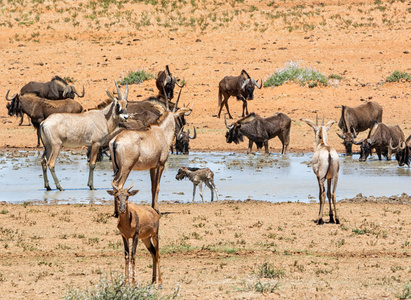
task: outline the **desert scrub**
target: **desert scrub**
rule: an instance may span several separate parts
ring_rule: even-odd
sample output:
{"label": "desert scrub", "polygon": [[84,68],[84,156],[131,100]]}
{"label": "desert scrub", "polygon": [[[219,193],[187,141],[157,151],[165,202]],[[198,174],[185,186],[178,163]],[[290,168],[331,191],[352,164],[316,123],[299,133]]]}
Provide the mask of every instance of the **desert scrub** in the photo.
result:
{"label": "desert scrub", "polygon": [[285,64],[287,65],[282,69],[276,72],[267,79],[264,83],[264,87],[279,86],[287,82],[298,82],[302,86],[309,85],[307,86],[311,88],[320,85],[327,85],[328,83],[327,77],[319,72],[314,70],[310,68],[303,68],[299,67],[299,63],[293,62],[292,61]]}
{"label": "desert scrub", "polygon": [[408,282],[404,287],[401,293],[396,295],[397,298],[402,299],[411,299],[411,293],[410,282]]}
{"label": "desert scrub", "polygon": [[126,84],[132,84],[134,83],[139,84],[146,80],[148,80],[155,77],[151,74],[143,70],[136,70],[135,72],[131,71],[129,72],[127,76],[124,77],[119,81],[118,82],[123,85]]}
{"label": "desert scrub", "polygon": [[140,285],[132,286],[124,284],[125,280],[120,274],[110,274],[110,278],[102,276],[99,282],[93,287],[85,291],[82,291],[74,289],[70,289],[62,298],[67,300],[96,299],[145,299],[149,300],[154,299],[173,299],[177,296],[178,292],[177,290],[174,295],[165,296],[160,298],[154,285]]}
{"label": "desert scrub", "polygon": [[283,269],[275,269],[272,264],[266,262],[261,265],[258,266],[258,274],[259,278],[267,278],[272,279],[276,278],[279,279],[283,277],[285,273]]}
{"label": "desert scrub", "polygon": [[391,75],[386,78],[386,82],[394,82],[407,81],[411,81],[411,74],[407,73],[408,72],[403,72],[396,70]]}

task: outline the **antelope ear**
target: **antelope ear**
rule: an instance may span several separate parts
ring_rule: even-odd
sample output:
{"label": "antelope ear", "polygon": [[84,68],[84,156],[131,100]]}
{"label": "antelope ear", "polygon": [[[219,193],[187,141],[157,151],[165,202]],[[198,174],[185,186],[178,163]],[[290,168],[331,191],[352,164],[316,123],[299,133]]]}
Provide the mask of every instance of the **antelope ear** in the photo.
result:
{"label": "antelope ear", "polygon": [[131,190],[130,192],[129,190],[129,195],[132,196],[136,195],[139,191],[140,190]]}
{"label": "antelope ear", "polygon": [[115,191],[111,190],[107,190],[107,193],[110,195],[114,196],[115,195]]}
{"label": "antelope ear", "polygon": [[336,121],[335,120],[331,120],[326,124],[325,128],[326,126],[327,131],[331,128],[334,123],[336,123]]}

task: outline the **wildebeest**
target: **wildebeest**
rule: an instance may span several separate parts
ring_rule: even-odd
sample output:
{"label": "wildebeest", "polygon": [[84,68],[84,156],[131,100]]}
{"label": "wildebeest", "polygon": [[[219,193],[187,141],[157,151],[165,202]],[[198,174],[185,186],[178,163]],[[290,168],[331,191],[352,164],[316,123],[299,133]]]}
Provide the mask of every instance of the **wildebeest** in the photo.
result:
{"label": "wildebeest", "polygon": [[[151,124],[147,129],[142,131],[132,130],[123,130],[112,139],[109,144],[110,154],[112,161],[114,176],[114,182],[117,187],[122,189],[131,171],[132,170],[150,170],[152,198],[152,206],[158,213],[158,196],[161,177],[167,160],[169,155],[169,149],[174,137],[175,129],[175,118],[183,114],[189,115],[192,110],[186,107],[182,107],[175,112],[169,111],[164,112],[155,124]],[[116,210],[114,215],[117,216]]]}
{"label": "wildebeest", "polygon": [[354,144],[361,146],[361,152],[359,161],[366,161],[367,157],[371,155],[372,149],[375,149],[379,160],[382,160],[382,155],[387,156],[387,160],[391,160],[391,156],[393,152],[393,147],[399,146],[405,139],[404,133],[398,125],[394,126],[388,126],[382,123],[375,122],[373,126],[372,126],[366,139],[362,139],[359,141],[354,141]]}
{"label": "wildebeest", "polygon": [[278,136],[278,137],[282,143],[282,149],[281,153],[285,154],[289,145],[290,137],[291,119],[283,113],[277,113],[270,117],[262,118],[254,113],[250,113],[247,117],[242,118],[230,125],[227,124],[227,121],[225,117],[225,123],[228,130],[226,134],[226,142],[231,143],[233,142],[237,144],[241,141],[243,141],[243,135],[249,139],[249,144],[247,154],[251,152],[253,144],[254,142],[259,150],[264,144],[265,150],[265,155],[269,155],[268,144],[268,140]]}
{"label": "wildebeest", "polygon": [[340,138],[344,140],[343,143],[346,149],[346,155],[351,156],[352,154],[352,144],[358,133],[366,130],[372,127],[374,121],[382,122],[382,117],[383,109],[378,103],[370,101],[364,104],[362,104],[356,107],[352,107],[342,106],[342,111],[340,119],[338,125],[341,130],[342,128],[342,134],[336,133]]}
{"label": "wildebeest", "polygon": [[[324,117],[321,126],[318,126],[318,116],[315,124],[311,120],[305,119],[300,119],[314,129],[315,136],[314,147],[314,152],[312,160],[312,168],[317,178],[319,189],[319,195],[320,205],[319,216],[317,222],[318,225],[322,225],[324,222],[322,218],[323,216],[323,211],[325,203],[325,182],[327,179],[327,195],[329,202],[329,211],[330,223],[334,223],[339,224],[340,222],[337,215],[336,204],[336,190],[339,174],[339,156],[335,149],[328,145],[328,141],[327,132],[336,121],[330,120],[324,127]],[[331,204],[333,201],[334,213]],[[335,212],[335,220],[334,218],[334,214]],[[331,189],[331,184],[332,186],[332,192]]]}
{"label": "wildebeest", "polygon": [[[34,94],[41,98],[49,100],[53,100],[74,99],[75,95],[79,97],[84,97],[85,94],[83,85],[83,91],[80,96],[77,91],[73,85],[69,85],[67,81],[58,76],[54,76],[50,81],[45,83],[32,81],[23,86],[20,91],[20,95],[16,94],[10,99],[8,99],[8,92],[5,99],[12,100],[16,97],[22,96],[26,94]],[[19,107],[13,107],[13,102],[6,105],[10,116],[16,115],[21,117],[19,125],[23,124],[23,118],[24,114]]]}
{"label": "wildebeest", "polygon": [[73,85],[69,85],[67,81],[58,76],[54,76],[51,81],[43,83],[41,82],[36,82],[32,81],[22,87],[20,91],[20,96],[29,93],[35,93],[38,97],[45,98],[51,100],[74,99],[75,95],[79,97],[84,97],[85,94],[83,85],[83,91],[81,96],[77,91]]}
{"label": "wildebeest", "polygon": [[120,119],[128,118],[126,108],[127,108],[128,86],[127,87],[124,96],[120,91],[116,83],[118,99],[106,90],[107,95],[112,99],[101,104],[95,109],[78,114],[69,114],[63,113],[53,114],[41,123],[40,127],[41,137],[44,147],[44,151],[43,158],[41,162],[43,171],[44,182],[46,190],[51,190],[47,177],[47,167],[49,168],[57,188],[62,191],[63,189],[60,184],[54,170],[56,160],[62,146],[67,147],[78,147],[87,146],[91,147],[89,163],[89,172],[88,185],[91,190],[94,190],[93,179],[93,173],[95,168],[96,158],[100,145],[104,144],[107,138],[118,126]]}
{"label": "wildebeest", "polygon": [[173,93],[175,85],[176,83],[180,88],[184,87],[184,84],[182,85],[179,84],[177,79],[172,75],[169,69],[168,65],[166,65],[165,70],[161,71],[159,71],[156,81],[156,86],[159,91],[159,96],[165,98],[169,100],[173,99],[174,95]]}
{"label": "wildebeest", "polygon": [[410,166],[411,160],[411,134],[406,140],[405,142],[401,142],[397,147],[393,147],[392,145],[392,141],[390,141],[390,148],[394,151],[396,151],[396,159],[400,167],[406,165]]}
{"label": "wildebeest", "polygon": [[31,122],[37,131],[38,142],[37,147],[40,146],[40,123],[48,117],[53,114],[58,113],[80,113],[83,111],[83,107],[76,101],[68,99],[56,101],[48,100],[41,98],[36,95],[31,93],[23,95],[15,95],[11,98],[8,98],[9,90],[6,95],[7,100],[11,101],[10,106],[9,115],[11,115],[16,111],[21,111],[29,116]]}
{"label": "wildebeest", "polygon": [[229,111],[228,102],[229,97],[232,96],[236,97],[238,101],[239,100],[243,101],[242,117],[245,117],[244,111],[248,116],[247,100],[253,100],[254,98],[253,92],[256,85],[259,90],[262,86],[262,79],[260,85],[253,79],[249,75],[244,69],[239,76],[226,76],[219,82],[218,103],[219,111],[217,115],[219,119],[223,106],[225,106],[230,119],[233,119]]}
{"label": "wildebeest", "polygon": [[202,199],[203,203],[204,201],[202,189],[202,184],[204,183],[210,188],[211,192],[211,201],[213,201],[214,192],[216,193],[216,197],[218,202],[218,192],[216,187],[214,183],[214,173],[208,168],[199,168],[181,167],[178,171],[176,178],[178,180],[182,180],[187,177],[193,184],[193,197],[192,201],[194,202],[195,197],[195,193],[197,185],[199,185],[200,195]]}
{"label": "wildebeest", "polygon": [[[192,137],[190,134],[190,130],[184,131],[184,128],[182,127],[176,136],[175,147],[175,153],[177,154],[182,153],[180,154],[188,155],[189,153],[189,140],[191,139],[195,139],[197,136],[196,132],[196,128],[194,126],[194,134]],[[173,153],[173,148],[171,152]]]}

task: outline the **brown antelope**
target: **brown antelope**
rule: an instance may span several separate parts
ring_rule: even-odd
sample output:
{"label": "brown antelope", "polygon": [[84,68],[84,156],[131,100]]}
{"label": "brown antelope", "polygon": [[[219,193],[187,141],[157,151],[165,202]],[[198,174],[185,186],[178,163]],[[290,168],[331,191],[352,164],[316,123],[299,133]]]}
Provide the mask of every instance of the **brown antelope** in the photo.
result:
{"label": "brown antelope", "polygon": [[[107,190],[108,194],[114,196],[115,206],[118,207],[119,217],[117,227],[121,234],[124,246],[125,264],[125,275],[126,281],[129,281],[130,261],[131,263],[131,273],[132,284],[135,284],[135,254],[139,238],[144,244],[151,254],[153,261],[152,283],[156,283],[157,279],[157,269],[158,271],[158,281],[161,287],[162,281],[160,267],[159,235],[159,215],[153,208],[145,206],[139,206],[133,203],[129,203],[128,198],[138,193],[138,190],[131,190],[133,184],[127,189],[120,189],[112,182],[113,190]],[[132,239],[132,244],[131,257],[130,255],[129,239]]]}
{"label": "brown antelope", "polygon": [[54,169],[56,160],[62,146],[69,147],[91,146],[89,165],[89,172],[88,185],[92,191],[94,189],[93,180],[93,173],[99,148],[106,140],[108,135],[117,128],[120,120],[128,118],[126,111],[128,92],[128,85],[124,95],[120,91],[116,83],[118,98],[115,98],[111,93],[106,90],[107,95],[111,98],[98,106],[102,109],[96,109],[77,114],[56,113],[50,116],[40,124],[41,136],[44,147],[44,152],[42,161],[42,165],[45,188],[51,191],[47,176],[47,167],[49,168],[57,188],[62,191],[63,189],[60,184]]}
{"label": "brown antelope", "polygon": [[182,180],[187,177],[193,184],[193,197],[192,202],[194,202],[195,197],[195,193],[197,185],[199,185],[200,193],[201,198],[203,203],[204,201],[202,189],[202,184],[204,183],[210,188],[211,192],[211,201],[213,201],[214,191],[218,200],[218,192],[216,186],[214,182],[214,173],[208,168],[199,168],[181,167],[178,171],[176,178],[178,180]]}
{"label": "brown antelope", "polygon": [[[325,180],[327,180],[327,195],[329,202],[329,209],[330,223],[334,223],[339,224],[340,222],[337,215],[335,194],[338,180],[339,164],[339,157],[335,149],[328,145],[327,132],[336,121],[333,120],[329,121],[324,127],[324,117],[321,126],[318,126],[318,115],[317,117],[316,124],[310,120],[306,119],[300,119],[314,129],[315,135],[314,148],[314,152],[312,160],[312,167],[314,172],[317,177],[319,188],[319,196],[320,204],[319,217],[317,223],[320,225],[324,223],[322,218],[325,201]],[[331,200],[333,201],[335,220],[331,204]],[[331,191],[331,183],[332,185],[332,194]]]}
{"label": "brown antelope", "polygon": [[[124,185],[132,169],[133,170],[150,170],[152,199],[152,207],[159,213],[158,202],[158,197],[160,182],[164,167],[169,155],[169,150],[175,134],[175,119],[183,115],[189,116],[193,108],[183,107],[176,111],[165,111],[159,118],[156,123],[149,125],[145,131],[129,130],[124,130],[112,139],[109,144],[109,148],[114,172],[114,181],[116,186],[121,189]],[[113,216],[117,216],[116,209]]]}

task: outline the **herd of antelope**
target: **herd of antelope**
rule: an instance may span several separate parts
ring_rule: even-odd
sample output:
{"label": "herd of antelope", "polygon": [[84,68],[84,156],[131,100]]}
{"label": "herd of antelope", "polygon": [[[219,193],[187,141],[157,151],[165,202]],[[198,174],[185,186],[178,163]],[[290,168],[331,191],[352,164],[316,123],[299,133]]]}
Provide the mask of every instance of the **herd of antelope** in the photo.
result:
{"label": "herd of antelope", "polygon": [[[64,191],[55,172],[56,160],[62,147],[88,147],[89,161],[88,188],[94,189],[93,174],[100,151],[108,149],[112,163],[114,175],[112,182],[113,190],[106,191],[114,197],[114,216],[118,218],[118,227],[124,242],[126,278],[130,278],[129,269],[131,264],[131,281],[135,282],[135,253],[138,240],[141,239],[153,257],[153,269],[152,282],[161,284],[159,244],[159,225],[160,213],[158,199],[161,177],[175,138],[185,136],[187,140],[186,153],[188,153],[188,138],[195,138],[197,134],[194,127],[194,137],[189,134],[182,135],[186,117],[194,110],[188,106],[178,107],[182,87],[166,65],[165,71],[159,72],[156,83],[159,92],[157,96],[139,102],[128,101],[129,88],[121,89],[115,81],[116,92],[106,91],[108,98],[95,108],[85,111],[79,103],[73,100],[75,94],[81,98],[86,93],[78,94],[75,88],[56,75],[49,83],[31,82],[21,89],[20,93],[9,98],[9,90],[6,95],[8,114],[22,117],[27,114],[45,148],[41,162],[45,189],[51,190],[47,175],[49,169],[57,189]],[[240,143],[245,135],[249,140],[248,154],[254,143],[261,149],[263,145],[268,156],[268,140],[278,136],[283,145],[281,153],[285,154],[289,145],[290,137],[291,119],[283,113],[278,113],[268,118],[262,118],[253,113],[248,114],[247,101],[253,99],[254,87],[261,88],[263,84],[253,79],[244,69],[239,76],[226,76],[219,82],[218,103],[218,118],[224,106],[230,119],[232,119],[228,106],[228,98],[232,96],[243,102],[243,117],[229,126],[225,117],[227,143]],[[352,155],[352,144],[361,145],[361,155],[360,160],[364,161],[374,148],[380,160],[384,154],[389,159],[394,152],[400,165],[410,164],[411,136],[406,139],[399,126],[387,126],[382,123],[382,107],[373,101],[354,108],[343,106],[341,117],[338,124],[342,131],[338,136],[343,139],[347,155]],[[335,149],[328,144],[327,132],[336,121],[331,120],[325,126],[323,120],[320,126],[317,117],[316,122],[306,119],[300,119],[314,129],[314,153],[312,159],[312,169],[318,179],[320,207],[317,224],[323,224],[323,214],[327,181],[327,195],[329,202],[329,222],[340,224],[336,208],[336,192],[339,170],[339,157]],[[138,190],[123,189],[131,170],[150,170],[152,201],[151,207],[138,206],[128,201],[129,197],[137,194]],[[211,189],[211,202],[215,193],[218,201],[218,192],[213,180],[215,174],[209,169],[188,168],[184,166],[179,169],[176,179],[188,178],[194,184],[193,197],[194,201],[196,187],[200,184],[200,195],[203,200],[202,185],[204,183]],[[367,139],[356,141],[357,134],[368,129],[369,133]],[[175,83],[181,88],[176,101],[172,102]],[[132,239],[131,255],[128,239]]]}

